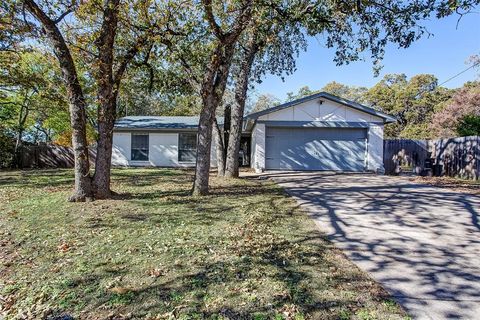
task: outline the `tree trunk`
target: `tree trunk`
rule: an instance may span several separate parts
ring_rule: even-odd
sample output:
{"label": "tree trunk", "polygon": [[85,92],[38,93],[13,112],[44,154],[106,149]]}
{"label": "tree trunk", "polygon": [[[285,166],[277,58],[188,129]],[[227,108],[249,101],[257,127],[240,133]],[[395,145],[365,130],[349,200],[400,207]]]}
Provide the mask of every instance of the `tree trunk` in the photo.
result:
{"label": "tree trunk", "polygon": [[222,139],[223,137],[223,142],[224,148],[223,152],[224,163],[226,160],[227,152],[227,148],[229,139],[231,124],[232,117],[231,112],[231,107],[229,104],[225,106],[224,111],[224,124],[223,128],[224,128]]}
{"label": "tree trunk", "polygon": [[214,125],[213,127],[216,146],[217,169],[217,174],[219,177],[223,177],[225,173],[225,152],[224,141],[223,136],[224,138],[223,132],[220,128],[215,118],[214,120]]}
{"label": "tree trunk", "polygon": [[95,191],[95,199],[105,199],[111,197],[112,193],[110,186],[111,178],[111,162],[113,139],[113,130],[115,119],[116,104],[114,100],[108,103],[102,104],[99,109],[98,134],[99,134],[97,142],[97,152],[95,164],[95,171],[93,180]]}
{"label": "tree trunk", "polygon": [[27,8],[40,22],[48,38],[52,44],[54,52],[59,62],[62,71],[62,75],[66,86],[69,103],[69,107],[72,131],[72,144],[74,152],[74,168],[75,178],[74,193],[70,196],[69,201],[84,201],[92,198],[92,181],[90,176],[90,172],[88,146],[86,135],[86,104],[81,86],[79,82],[75,65],[73,59],[64,39],[54,21],[47,16],[33,0],[25,0],[25,4]]}
{"label": "tree trunk", "polygon": [[17,135],[14,150],[14,167],[18,169],[22,169],[23,167],[22,159],[21,154],[21,150],[22,140],[21,138],[24,130],[23,129],[19,129],[17,133]]}
{"label": "tree trunk", "polygon": [[29,110],[27,106],[26,105],[28,102],[28,98],[26,97],[21,107],[18,121],[17,134],[15,146],[14,151],[14,163],[15,167],[19,169],[23,167],[22,163],[21,158],[20,148],[22,144],[22,136],[25,129],[25,124],[28,116]]}
{"label": "tree trunk", "polygon": [[244,112],[250,75],[254,59],[258,49],[255,35],[253,34],[247,46],[244,58],[241,64],[240,72],[236,80],[235,93],[235,100],[231,112],[231,119],[225,167],[225,177],[230,178],[237,178],[239,175],[239,151],[240,147],[243,121]]}
{"label": "tree trunk", "polygon": [[206,20],[217,38],[216,48],[212,54],[201,84],[202,109],[200,115],[198,131],[196,169],[192,193],[195,195],[208,195],[212,126],[216,109],[222,100],[233,58],[236,42],[251,18],[253,1],[247,1],[232,24],[232,28],[225,34],[222,29],[217,23],[212,11],[212,0],[203,0]]}
{"label": "tree trunk", "polygon": [[104,13],[103,21],[99,37],[96,42],[99,54],[98,65],[98,70],[96,75],[98,86],[98,98],[99,106],[97,114],[98,124],[98,130],[97,153],[95,165],[95,173],[93,179],[96,199],[102,199],[109,198],[111,195],[110,183],[111,177],[111,162],[113,133],[113,129],[116,116],[116,101],[119,84],[116,84],[113,73],[113,66],[114,56],[113,51],[118,21],[118,12],[119,0],[111,0],[106,2]]}
{"label": "tree trunk", "polygon": [[234,44],[226,45],[219,43],[212,57],[211,62],[201,87],[202,99],[202,109],[200,115],[198,131],[196,167],[192,195],[208,195],[211,145],[212,139],[212,128],[216,110],[222,99],[226,85],[231,64],[234,48]]}
{"label": "tree trunk", "polygon": [[216,106],[212,99],[205,99],[202,108],[199,121],[197,144],[196,169],[193,190],[193,195],[205,195],[208,193],[210,162],[210,158],[212,134],[212,124],[215,113]]}

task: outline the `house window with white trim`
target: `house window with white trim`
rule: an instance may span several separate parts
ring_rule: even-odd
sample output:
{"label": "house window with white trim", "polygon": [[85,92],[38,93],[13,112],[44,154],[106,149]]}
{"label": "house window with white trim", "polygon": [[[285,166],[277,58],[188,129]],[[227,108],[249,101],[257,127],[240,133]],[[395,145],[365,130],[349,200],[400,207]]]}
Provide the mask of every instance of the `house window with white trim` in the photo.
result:
{"label": "house window with white trim", "polygon": [[131,160],[134,161],[148,161],[149,159],[149,135],[147,134],[132,134],[131,141]]}
{"label": "house window with white trim", "polygon": [[196,158],[197,137],[196,133],[179,133],[178,146],[178,162],[195,162]]}

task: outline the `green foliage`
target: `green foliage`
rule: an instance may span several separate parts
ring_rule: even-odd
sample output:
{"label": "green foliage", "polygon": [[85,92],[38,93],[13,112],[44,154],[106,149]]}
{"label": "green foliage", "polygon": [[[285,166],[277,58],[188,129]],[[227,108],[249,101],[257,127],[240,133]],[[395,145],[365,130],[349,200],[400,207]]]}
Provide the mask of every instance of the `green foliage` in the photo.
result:
{"label": "green foliage", "polygon": [[[431,130],[430,125],[428,122],[421,122],[423,123],[411,124],[406,125],[400,133],[399,138],[412,139],[429,139],[434,138],[434,137]],[[389,129],[391,125],[387,125]]]}
{"label": "green foliage", "polygon": [[386,125],[385,132],[385,137],[396,137],[425,138],[429,131],[424,125],[430,123],[437,106],[450,98],[454,92],[452,90],[437,86],[437,77],[427,74],[420,74],[408,79],[405,74],[394,74],[387,75],[377,84],[366,92],[365,98],[373,107],[397,118],[397,123]]}
{"label": "green foliage", "polygon": [[480,116],[478,115],[466,115],[461,119],[457,125],[457,126],[456,130],[459,136],[480,136]]}
{"label": "green foliage", "polygon": [[199,95],[185,81],[182,69],[171,69],[165,70],[161,65],[161,60],[155,60],[150,63],[152,70],[147,72],[141,68],[135,67],[130,70],[123,80],[120,92],[117,113],[118,117],[129,115],[161,115],[165,116],[198,115],[201,107],[201,100]]}
{"label": "green foliage", "polygon": [[247,113],[252,113],[257,112],[271,108],[280,104],[282,104],[280,100],[274,96],[270,94],[262,94],[257,97],[255,102],[251,106],[250,110],[247,110]]}
{"label": "green foliage", "polygon": [[304,86],[299,89],[297,93],[289,92],[287,93],[287,97],[286,102],[288,102],[302,98],[320,92],[319,90],[311,90],[308,86]]}
{"label": "green foliage", "polygon": [[365,99],[365,95],[368,90],[369,89],[365,87],[351,86],[339,83],[335,81],[333,81],[326,84],[321,90],[336,96],[356,102],[361,103],[369,103]]}
{"label": "green foliage", "polygon": [[0,52],[0,96],[0,118],[2,122],[2,128],[15,136],[21,133],[21,138],[32,142],[53,140],[70,128],[69,114],[65,96],[64,87],[58,84],[61,80],[60,72],[53,57],[45,52],[37,50],[17,52]]}
{"label": "green foliage", "polygon": [[6,134],[5,130],[2,130],[2,128],[0,125],[0,168],[8,168],[12,166],[13,164],[14,158],[15,140],[10,136]]}

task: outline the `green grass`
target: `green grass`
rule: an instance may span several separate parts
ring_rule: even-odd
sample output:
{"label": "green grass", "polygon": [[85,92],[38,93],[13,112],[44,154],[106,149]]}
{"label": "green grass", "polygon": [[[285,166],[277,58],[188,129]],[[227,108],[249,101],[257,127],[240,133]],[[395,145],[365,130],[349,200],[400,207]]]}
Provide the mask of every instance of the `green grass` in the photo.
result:
{"label": "green grass", "polygon": [[317,232],[313,223],[284,192],[272,183],[246,179],[225,181],[212,177],[212,194],[206,197],[189,197],[192,178],[192,171],[163,169],[114,169],[112,187],[119,193],[118,199],[83,203],[70,203],[66,201],[72,185],[71,170],[12,171],[0,173],[0,292],[1,313],[7,318],[52,318],[69,315],[76,319],[358,319],[401,319],[406,315],[376,283],[358,269]]}

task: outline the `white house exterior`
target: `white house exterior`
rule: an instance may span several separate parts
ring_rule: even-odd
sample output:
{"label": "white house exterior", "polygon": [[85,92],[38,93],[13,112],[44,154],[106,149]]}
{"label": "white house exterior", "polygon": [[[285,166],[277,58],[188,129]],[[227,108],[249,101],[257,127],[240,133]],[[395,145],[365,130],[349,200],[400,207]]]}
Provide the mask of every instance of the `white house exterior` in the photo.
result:
{"label": "white house exterior", "polygon": [[[198,124],[198,117],[161,117],[139,116],[131,116],[118,119],[115,125],[113,136],[112,165],[117,166],[146,166],[169,167],[190,167],[195,165],[195,146],[185,144],[185,138],[190,138],[190,142],[196,143],[196,135]],[[212,166],[216,166],[216,157],[215,146],[212,144],[211,162]],[[136,140],[140,140],[139,137],[144,139],[143,143],[136,144]]]}
{"label": "white house exterior", "polygon": [[[250,166],[257,171],[272,170],[322,170],[345,171],[366,171],[383,172],[383,128],[385,123],[394,122],[394,118],[359,104],[322,92],[259,112],[248,115],[244,118],[243,135],[250,145]],[[126,117],[118,120],[114,131],[112,164],[118,166],[149,166],[178,167],[193,166],[195,161],[196,134],[198,123],[198,117]],[[212,166],[216,166],[215,150],[212,145]]]}

